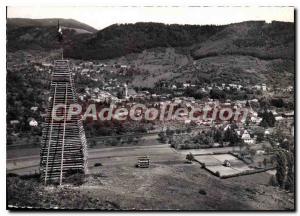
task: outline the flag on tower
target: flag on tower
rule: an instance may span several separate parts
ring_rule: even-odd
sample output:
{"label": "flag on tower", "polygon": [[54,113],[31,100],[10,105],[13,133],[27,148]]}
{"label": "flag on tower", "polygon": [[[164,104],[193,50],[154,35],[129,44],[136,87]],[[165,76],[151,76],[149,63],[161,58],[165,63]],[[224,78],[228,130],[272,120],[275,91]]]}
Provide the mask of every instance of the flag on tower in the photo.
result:
{"label": "flag on tower", "polygon": [[57,32],[57,37],[59,42],[62,42],[63,40],[63,36],[62,29],[59,23],[59,19],[58,21]]}

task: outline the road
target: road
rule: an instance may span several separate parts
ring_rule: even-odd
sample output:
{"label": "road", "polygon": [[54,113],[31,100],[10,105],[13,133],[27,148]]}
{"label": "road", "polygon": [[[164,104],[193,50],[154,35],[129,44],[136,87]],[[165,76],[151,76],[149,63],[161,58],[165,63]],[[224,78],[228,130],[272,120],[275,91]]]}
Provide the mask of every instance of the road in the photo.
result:
{"label": "road", "polygon": [[[151,161],[159,163],[163,162],[184,160],[186,155],[190,152],[194,154],[210,154],[214,152],[226,152],[234,150],[232,147],[218,148],[202,149],[180,150],[176,150],[172,148],[167,144],[163,144],[157,145],[138,146],[118,147],[94,148],[88,150],[88,168],[94,167],[95,163],[99,162],[106,166],[112,166],[118,164],[133,166],[136,162],[138,156],[148,155],[151,159]],[[7,162],[6,167],[7,173],[15,173],[20,175],[27,174],[32,174],[39,171],[39,161],[40,163],[39,149],[30,149],[26,151],[32,155],[24,155],[24,151],[20,152],[22,156],[14,156],[16,152],[12,153],[11,154],[9,150],[7,156]]]}
{"label": "road", "polygon": [[[164,144],[160,145],[137,146],[105,148],[97,149],[88,149],[88,166],[93,167],[95,162],[100,162],[106,165],[112,165],[118,163],[126,164],[126,163],[134,165],[137,159],[137,156],[147,155],[154,159],[155,157],[165,155],[167,159],[169,155],[173,155],[177,153],[174,149],[170,148],[168,144]],[[40,156],[37,154],[31,156],[11,157],[11,156],[7,158],[7,173],[26,174],[30,174],[38,172],[39,168]],[[35,148],[34,151],[38,151]]]}

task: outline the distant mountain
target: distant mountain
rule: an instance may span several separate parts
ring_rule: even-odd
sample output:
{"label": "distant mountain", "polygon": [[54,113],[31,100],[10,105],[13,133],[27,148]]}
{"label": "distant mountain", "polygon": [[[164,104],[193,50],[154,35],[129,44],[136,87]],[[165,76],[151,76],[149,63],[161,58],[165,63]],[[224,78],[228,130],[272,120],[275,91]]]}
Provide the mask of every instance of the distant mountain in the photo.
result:
{"label": "distant mountain", "polygon": [[282,22],[265,23],[264,21],[250,21],[241,23],[231,24],[194,48],[191,53],[194,59],[197,59],[211,56],[224,55],[243,55],[257,57],[263,59],[274,59],[279,58],[290,59],[294,59],[295,34],[294,31],[294,23]]}
{"label": "distant mountain", "polygon": [[196,25],[169,25],[158,23],[141,23],[131,24],[113,25],[97,32],[94,36],[89,39],[81,41],[68,49],[66,53],[69,57],[85,59],[103,59],[121,56],[131,53],[137,53],[147,49],[158,47],[191,47],[191,56],[195,59],[211,56],[222,55],[248,55],[265,59],[287,58],[294,59],[294,23],[282,22],[277,22],[267,23],[263,21],[249,21],[245,22],[221,26],[209,25],[202,26]]}
{"label": "distant mountain", "polygon": [[98,32],[90,39],[82,41],[69,49],[68,48],[66,53],[69,57],[85,59],[104,59],[122,56],[127,54],[140,52],[146,49],[161,47],[175,47],[190,46],[194,44],[206,41],[207,39],[225,28],[227,26],[206,25],[202,26],[198,25],[180,25],[174,24],[170,25],[159,23],[154,23],[151,22],[147,23],[123,24],[114,24]]}
{"label": "distant mountain", "polygon": [[[10,51],[23,50],[30,49],[37,50],[47,50],[56,49],[60,47],[56,37],[57,35],[57,29],[58,19],[33,19],[13,18],[11,19],[7,19],[7,50]],[[97,30],[88,25],[84,24],[72,19],[59,19],[60,25],[62,27],[64,35],[64,45],[70,45],[79,42],[83,39],[89,38]]]}
{"label": "distant mountain", "polygon": [[[64,47],[66,56],[73,58],[84,59],[106,59],[118,57],[133,53],[138,53],[148,49],[160,47],[190,47],[190,53],[192,58],[197,59],[211,56],[224,55],[247,55],[264,59],[286,58],[290,59],[294,59],[294,46],[295,42],[294,33],[294,23],[280,22],[265,23],[264,21],[251,21],[220,26],[212,25],[180,25],[174,24],[170,25],[159,23],[114,24],[102,30],[98,31],[87,25],[74,20],[64,19],[60,19],[60,22],[63,27],[65,38]],[[7,24],[7,46],[8,50],[30,49],[54,49],[58,47],[55,37],[56,31],[57,19],[42,19],[38,20],[28,19],[8,19]]]}
{"label": "distant mountain", "polygon": [[7,21],[7,27],[8,31],[11,30],[18,28],[25,27],[56,27],[59,19],[60,25],[61,25],[65,27],[84,30],[87,32],[94,33],[98,31],[94,28],[86,24],[80,22],[73,19],[63,19],[59,18],[43,19],[38,19],[18,18],[8,18]]}

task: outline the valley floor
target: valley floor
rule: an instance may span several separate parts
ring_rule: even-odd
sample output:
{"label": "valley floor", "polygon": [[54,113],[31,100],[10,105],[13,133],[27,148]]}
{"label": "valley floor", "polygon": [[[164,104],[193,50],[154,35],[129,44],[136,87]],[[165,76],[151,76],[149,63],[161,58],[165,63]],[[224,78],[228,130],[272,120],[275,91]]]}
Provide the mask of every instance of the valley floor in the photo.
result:
{"label": "valley floor", "polygon": [[[261,173],[226,179],[220,179],[201,169],[200,164],[185,164],[185,154],[179,154],[165,145],[158,145],[150,148],[110,148],[97,151],[101,158],[91,159],[89,173],[83,185],[79,186],[66,185],[62,187],[48,186],[46,187],[40,184],[37,178],[7,177],[7,203],[9,208],[24,206],[38,208],[97,209],[106,210],[110,209],[119,210],[294,210],[294,199],[293,194],[269,185],[271,175],[267,173]],[[150,168],[135,168],[134,164],[138,161],[135,156],[149,154],[151,161]],[[95,167],[91,165],[97,162],[101,162],[102,166]]]}

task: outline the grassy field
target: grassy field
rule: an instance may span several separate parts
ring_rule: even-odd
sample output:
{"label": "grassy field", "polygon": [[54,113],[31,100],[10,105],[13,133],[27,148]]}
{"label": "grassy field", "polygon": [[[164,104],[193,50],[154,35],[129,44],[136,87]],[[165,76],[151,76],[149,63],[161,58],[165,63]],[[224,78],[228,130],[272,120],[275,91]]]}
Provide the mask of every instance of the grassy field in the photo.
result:
{"label": "grassy field", "polygon": [[82,185],[78,186],[67,184],[62,187],[52,186],[44,186],[40,184],[36,176],[28,178],[20,177],[7,177],[7,204],[13,206],[27,206],[38,208],[102,209],[129,210],[242,210],[294,210],[294,205],[293,194],[288,193],[275,187],[269,185],[271,175],[267,173],[262,173],[226,179],[220,179],[212,175],[205,170],[200,168],[200,164],[187,164],[184,159],[184,155],[175,153],[171,151],[165,151],[164,154],[153,154],[151,157],[151,166],[147,169],[143,169],[135,168],[136,157],[128,155],[125,150],[125,155],[116,155],[113,159],[108,157],[94,160],[102,163],[102,166],[89,168],[89,175],[87,175]]}

